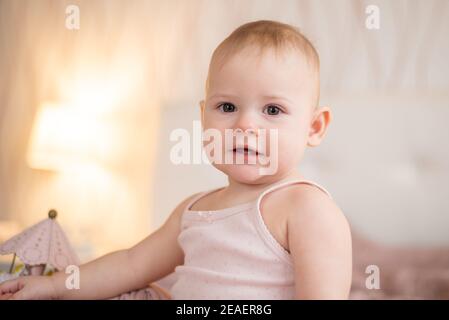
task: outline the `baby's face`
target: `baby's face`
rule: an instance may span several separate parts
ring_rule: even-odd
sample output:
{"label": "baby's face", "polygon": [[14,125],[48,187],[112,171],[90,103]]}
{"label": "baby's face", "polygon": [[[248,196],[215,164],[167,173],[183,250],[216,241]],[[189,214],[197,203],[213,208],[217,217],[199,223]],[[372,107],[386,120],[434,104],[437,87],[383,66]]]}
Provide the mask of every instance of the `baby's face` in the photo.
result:
{"label": "baby's face", "polygon": [[[306,58],[296,51],[275,55],[274,51],[268,50],[258,57],[252,48],[247,48],[229,58],[221,68],[212,65],[209,74],[209,84],[205,100],[201,105],[203,130],[213,128],[219,130],[224,140],[226,129],[232,129],[235,133],[240,129],[248,135],[265,141],[266,146],[263,150],[259,148],[246,154],[244,164],[230,163],[212,164],[217,168],[235,180],[244,183],[261,183],[277,177],[283,177],[296,168],[303,155],[308,142],[308,138],[314,113],[314,105],[318,88],[317,74],[307,63]],[[233,150],[240,145],[235,139],[231,148],[226,147],[223,139],[222,146],[223,157],[226,152],[235,160],[240,150]],[[276,160],[276,170],[270,174],[261,174],[260,168],[267,168],[266,161],[268,157],[272,166]],[[263,157],[265,165],[258,162],[249,164],[251,157]],[[277,131],[277,138],[270,137],[271,128]],[[248,143],[251,149],[257,146],[253,143]]]}

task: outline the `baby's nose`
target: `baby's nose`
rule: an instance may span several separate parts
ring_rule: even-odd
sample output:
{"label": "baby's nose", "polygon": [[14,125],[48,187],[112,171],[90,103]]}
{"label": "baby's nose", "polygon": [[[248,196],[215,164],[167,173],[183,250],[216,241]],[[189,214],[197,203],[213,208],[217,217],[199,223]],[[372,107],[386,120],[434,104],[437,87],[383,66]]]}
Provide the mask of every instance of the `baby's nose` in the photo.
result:
{"label": "baby's nose", "polygon": [[257,134],[257,129],[253,127],[247,127],[243,128],[239,126],[239,127],[234,128],[234,131],[238,134],[242,133],[251,134]]}
{"label": "baby's nose", "polygon": [[248,113],[244,114],[243,114],[239,117],[235,127],[236,132],[240,131],[247,134],[253,134],[257,135],[258,127],[254,120],[254,117],[250,116],[252,115]]}

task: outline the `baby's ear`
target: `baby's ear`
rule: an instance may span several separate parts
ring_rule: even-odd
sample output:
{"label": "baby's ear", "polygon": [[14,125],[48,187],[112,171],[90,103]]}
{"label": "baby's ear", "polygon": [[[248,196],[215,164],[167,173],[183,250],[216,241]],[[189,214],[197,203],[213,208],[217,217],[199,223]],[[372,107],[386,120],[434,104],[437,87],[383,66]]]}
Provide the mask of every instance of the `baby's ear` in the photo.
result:
{"label": "baby's ear", "polygon": [[314,112],[312,119],[307,145],[313,147],[319,145],[324,138],[325,134],[332,119],[331,111],[329,107],[318,107]]}

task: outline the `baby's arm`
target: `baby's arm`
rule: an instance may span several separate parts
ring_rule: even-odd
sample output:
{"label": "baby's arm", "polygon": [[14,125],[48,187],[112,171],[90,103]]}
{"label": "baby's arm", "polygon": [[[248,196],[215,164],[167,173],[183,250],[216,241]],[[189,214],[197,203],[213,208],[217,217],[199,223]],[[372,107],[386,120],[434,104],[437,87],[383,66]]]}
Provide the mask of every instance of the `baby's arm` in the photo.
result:
{"label": "baby's arm", "polygon": [[351,235],[349,225],[343,214],[331,198],[313,186],[302,185],[295,188],[288,214],[287,222],[289,247],[294,263],[295,272],[296,294],[296,299],[347,299],[350,291],[352,274],[352,252]]}
{"label": "baby's arm", "polygon": [[29,276],[6,282],[0,285],[0,296],[4,295],[16,299],[101,299],[110,298],[129,291],[142,288],[172,272],[176,266],[183,263],[183,253],[176,240],[180,231],[180,219],[185,207],[193,195],[178,205],[164,224],[157,230],[138,244],[131,248],[110,253],[93,261],[80,266],[80,290],[69,290],[64,286],[68,275],[63,272],[58,272],[49,277],[43,276],[37,277]]}

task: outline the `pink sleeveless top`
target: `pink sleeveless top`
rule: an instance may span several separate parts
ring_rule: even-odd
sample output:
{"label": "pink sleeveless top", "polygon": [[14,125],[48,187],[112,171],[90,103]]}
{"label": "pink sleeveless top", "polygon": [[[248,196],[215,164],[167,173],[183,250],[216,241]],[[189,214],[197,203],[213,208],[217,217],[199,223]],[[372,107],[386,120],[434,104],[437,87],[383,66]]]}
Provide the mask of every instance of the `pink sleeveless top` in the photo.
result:
{"label": "pink sleeveless top", "polygon": [[293,263],[290,255],[271,234],[264,222],[259,209],[261,200],[265,195],[281,187],[297,183],[306,183],[316,186],[330,196],[325,189],[312,181],[302,180],[291,180],[268,187],[253,201],[220,210],[210,211],[194,211],[190,209],[194,203],[204,196],[222,188],[204,192],[195,197],[187,206],[182,216],[181,223],[181,230],[178,241],[185,254],[184,264],[176,267],[175,272],[176,279],[170,291],[172,299],[295,299],[295,289]]}

